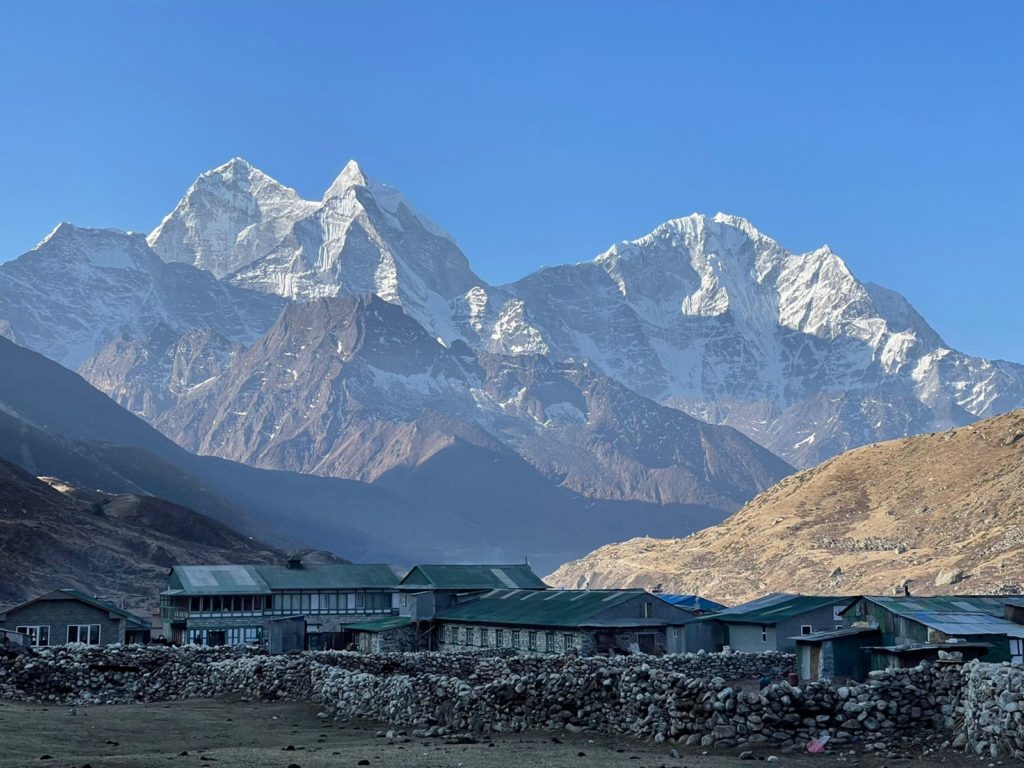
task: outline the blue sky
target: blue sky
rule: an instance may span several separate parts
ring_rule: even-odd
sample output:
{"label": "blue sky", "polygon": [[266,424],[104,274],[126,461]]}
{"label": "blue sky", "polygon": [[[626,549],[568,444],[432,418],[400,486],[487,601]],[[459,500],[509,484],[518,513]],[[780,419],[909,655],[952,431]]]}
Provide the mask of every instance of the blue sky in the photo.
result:
{"label": "blue sky", "polygon": [[904,292],[951,344],[971,353],[1024,361],[1020,305],[1024,232],[1024,4],[916,2],[550,2],[321,3],[267,2],[5,3],[0,9],[0,261],[29,249],[61,219],[89,226],[151,230],[199,173],[239,154],[308,197],[318,197],[349,158],[357,158],[369,175],[402,189],[415,205],[454,234],[480,275],[494,283],[514,279],[542,265],[589,259],[617,240],[641,236],[666,219],[696,211],[740,214],[794,251],[829,243],[858,275]]}

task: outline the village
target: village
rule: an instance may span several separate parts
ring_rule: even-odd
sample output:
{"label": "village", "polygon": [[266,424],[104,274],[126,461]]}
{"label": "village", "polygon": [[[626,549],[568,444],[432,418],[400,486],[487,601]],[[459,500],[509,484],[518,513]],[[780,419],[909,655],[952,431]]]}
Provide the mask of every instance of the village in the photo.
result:
{"label": "village", "polygon": [[303,651],[351,650],[364,653],[445,652],[491,649],[525,654],[652,655],[735,652],[794,654],[793,684],[823,679],[862,682],[872,670],[909,667],[942,660],[1024,663],[1024,597],[1009,595],[936,596],[806,595],[774,593],[731,608],[696,595],[669,594],[641,589],[552,589],[526,564],[417,564],[401,577],[388,565],[305,563],[299,553],[276,565],[217,564],[173,566],[168,575],[167,589],[159,595],[159,611],[145,618],[75,589],[58,589],[0,611],[0,627],[5,645],[34,650],[67,644],[97,646],[143,643],[207,646],[246,646],[273,654]]}
{"label": "village", "polygon": [[[140,616],[76,589],[58,589],[0,612],[0,700],[23,705],[125,705],[191,700],[304,703],[318,707],[317,722],[380,723],[380,733],[439,739],[444,745],[545,731],[584,736],[624,736],[685,755],[687,750],[757,757],[851,750],[895,758],[944,748],[992,758],[1019,753],[1024,744],[1020,693],[1024,675],[1024,599],[1015,596],[803,595],[776,593],[730,608],[696,595],[667,594],[643,589],[550,589],[528,564],[420,564],[401,576],[386,565],[305,562],[296,554],[278,565],[219,564],[173,566],[153,616]],[[0,709],[0,715],[16,717],[28,710]]]}

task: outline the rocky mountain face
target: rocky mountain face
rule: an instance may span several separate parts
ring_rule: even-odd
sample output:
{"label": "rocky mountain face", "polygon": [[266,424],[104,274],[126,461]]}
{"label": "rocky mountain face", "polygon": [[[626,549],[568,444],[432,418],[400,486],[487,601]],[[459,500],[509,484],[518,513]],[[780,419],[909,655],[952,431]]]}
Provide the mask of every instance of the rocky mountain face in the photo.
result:
{"label": "rocky mountain face", "polygon": [[184,507],[150,496],[108,494],[71,487],[54,481],[44,482],[14,465],[0,459],[0,552],[0,606],[9,606],[54,589],[71,587],[120,602],[131,610],[156,608],[156,597],[166,586],[167,572],[173,564],[220,562],[269,563],[281,561],[282,555],[259,542]]}
{"label": "rocky mountain face", "polygon": [[[282,549],[308,545],[341,553],[352,560],[410,565],[413,561],[519,561],[525,554],[537,568],[552,568],[603,543],[631,536],[638,530],[662,536],[677,535],[721,518],[721,508],[691,504],[661,504],[636,500],[596,499],[573,492],[545,475],[504,444],[470,424],[433,411],[412,423],[393,425],[396,445],[407,445],[417,460],[393,465],[378,474],[373,483],[259,468],[186,451],[63,366],[0,338],[0,458],[18,464],[34,475],[59,477],[72,484],[116,494],[153,495],[187,507]],[[368,435],[352,434],[370,456],[375,445]],[[370,302],[394,313],[400,310],[377,299]],[[292,447],[300,454],[301,438]]]}
{"label": "rocky mountain face", "polygon": [[859,448],[787,478],[759,496],[721,524],[681,539],[639,538],[602,547],[586,557],[564,565],[545,580],[558,587],[662,586],[666,591],[699,594],[731,604],[775,591],[827,594],[889,594],[907,585],[913,594],[1024,594],[1024,410],[1019,410],[961,428]]}
{"label": "rocky mountain face", "polygon": [[[0,266],[0,334],[79,371],[96,387],[188,448],[211,456],[197,458],[111,414],[112,429],[91,414],[66,414],[67,435],[44,429],[46,436],[88,441],[91,457],[115,444],[141,448],[197,481],[214,489],[228,521],[245,511],[275,531],[300,506],[305,530],[346,542],[348,557],[433,546],[447,535],[448,553],[535,552],[529,525],[559,523],[545,539],[545,557],[572,557],[605,541],[639,533],[678,535],[723,517],[787,472],[863,444],[965,424],[1024,404],[1024,366],[968,356],[951,349],[900,294],[859,281],[829,247],[793,254],[742,219],[721,214],[671,220],[640,239],[619,243],[592,261],[541,270],[510,285],[492,287],[478,277],[453,239],[412,207],[398,191],[371,180],[351,162],[319,200],[310,201],[238,158],[201,175],[150,236],[61,225],[33,251]],[[98,460],[89,472],[111,474]]]}
{"label": "rocky mountain face", "polygon": [[719,214],[711,218],[697,214],[663,224],[646,237],[616,245],[590,263],[544,269],[479,301],[496,309],[486,322],[488,349],[507,352],[542,352],[557,359],[587,358],[600,370],[638,392],[710,422],[734,426],[795,465],[807,466],[858,445],[967,423],[1024,404],[1024,366],[973,358],[950,349],[900,294],[860,282],[827,246],[805,254],[792,254],[741,218]]}
{"label": "rocky mountain face", "polygon": [[739,217],[694,215],[664,223],[644,238],[618,243],[592,261],[544,269],[508,286],[490,286],[472,272],[464,255],[446,233],[417,213],[398,192],[368,179],[355,163],[350,163],[319,202],[307,201],[238,159],[202,175],[148,240],[164,259],[198,265],[233,283],[295,299],[373,292],[400,306],[435,337],[503,355],[545,355],[556,361],[583,360],[640,394],[713,423],[733,426],[796,466],[808,466],[859,445],[968,423],[1024,404],[1024,366],[972,357],[951,349],[900,294],[859,281],[828,246],[803,254],[792,253]]}
{"label": "rocky mountain face", "polygon": [[297,300],[372,292],[400,306],[435,336],[450,340],[465,334],[466,322],[462,312],[464,294],[481,282],[454,241],[442,229],[415,211],[399,191],[368,179],[355,161],[349,162],[319,202],[307,201],[239,158],[200,176],[175,208],[147,238],[154,251],[167,261],[195,265],[233,284]]}
{"label": "rocky mountain face", "polygon": [[272,323],[286,302],[280,298],[242,289],[216,279],[208,272],[186,265],[165,263],[149,248],[143,235],[111,230],[85,229],[62,223],[31,251],[14,260],[0,264],[0,333],[73,369],[116,336],[142,337],[163,326],[178,331],[201,328],[238,343],[252,344]]}
{"label": "rocky mountain face", "polygon": [[[177,389],[177,402],[152,420],[161,431],[189,450],[256,466],[374,482],[396,468],[420,466],[439,450],[457,441],[525,460],[550,481],[576,493],[598,499],[684,505],[703,508],[697,519],[679,523],[693,528],[716,520],[793,469],[736,431],[706,424],[638,395],[584,363],[553,363],[541,356],[503,356],[477,352],[458,340],[447,348],[396,306],[372,294],[359,298],[319,299],[290,306],[262,339],[212,377],[205,377],[218,363],[201,366],[202,372],[180,385],[181,347],[194,351],[193,334],[170,346],[163,337],[107,351],[88,363],[89,370],[104,371],[103,388],[125,406],[146,405],[150,392]],[[159,347],[167,350],[155,368],[148,350]],[[219,359],[224,361],[232,352],[221,344]]]}

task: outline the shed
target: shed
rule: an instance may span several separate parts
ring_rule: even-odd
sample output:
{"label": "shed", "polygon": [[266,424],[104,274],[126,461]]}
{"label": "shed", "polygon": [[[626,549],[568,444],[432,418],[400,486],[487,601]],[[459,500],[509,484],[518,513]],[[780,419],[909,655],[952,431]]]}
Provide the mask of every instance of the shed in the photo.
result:
{"label": "shed", "polygon": [[304,615],[272,618],[267,621],[267,650],[272,654],[277,654],[305,650],[306,622]]}
{"label": "shed", "polygon": [[820,632],[792,637],[796,647],[796,666],[801,683],[819,680],[832,680],[838,682],[865,680],[870,669],[869,657],[866,649],[880,641],[882,635],[876,627],[852,627],[828,632]]}
{"label": "shed", "polygon": [[956,596],[862,596],[843,613],[849,624],[863,624],[879,628],[883,637],[879,647],[919,647],[945,643],[950,640],[991,644],[991,649],[983,660],[994,662],[1010,661],[1024,637],[1024,626],[1007,618],[1006,604],[1009,599],[1004,596],[986,595]]}

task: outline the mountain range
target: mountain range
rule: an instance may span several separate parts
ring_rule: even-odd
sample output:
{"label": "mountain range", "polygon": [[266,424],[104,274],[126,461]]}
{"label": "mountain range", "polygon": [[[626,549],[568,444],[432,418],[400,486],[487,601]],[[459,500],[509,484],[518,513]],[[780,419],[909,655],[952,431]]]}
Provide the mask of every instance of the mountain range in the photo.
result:
{"label": "mountain range", "polygon": [[[789,473],[860,445],[965,424],[1024,404],[1024,365],[976,358],[951,349],[900,294],[860,282],[829,247],[793,254],[737,216],[696,214],[664,223],[647,236],[614,245],[591,261],[543,269],[509,285],[493,286],[479,277],[451,236],[420,213],[396,190],[370,179],[351,161],[319,200],[308,200],[238,157],[201,175],[150,235],[60,225],[31,252],[0,265],[0,334],[72,369],[138,418],[129,432],[139,446],[217,488],[221,518],[279,536],[281,521],[299,506],[282,488],[305,496],[304,535],[329,536],[346,556],[403,556],[448,544],[465,557],[528,551],[542,558],[575,557],[600,543],[641,533],[680,536],[721,519]],[[48,435],[118,444],[124,435]],[[534,527],[552,527],[557,526],[538,548]],[[178,444],[150,430],[143,440],[141,418]],[[276,489],[262,498],[252,487]]]}

